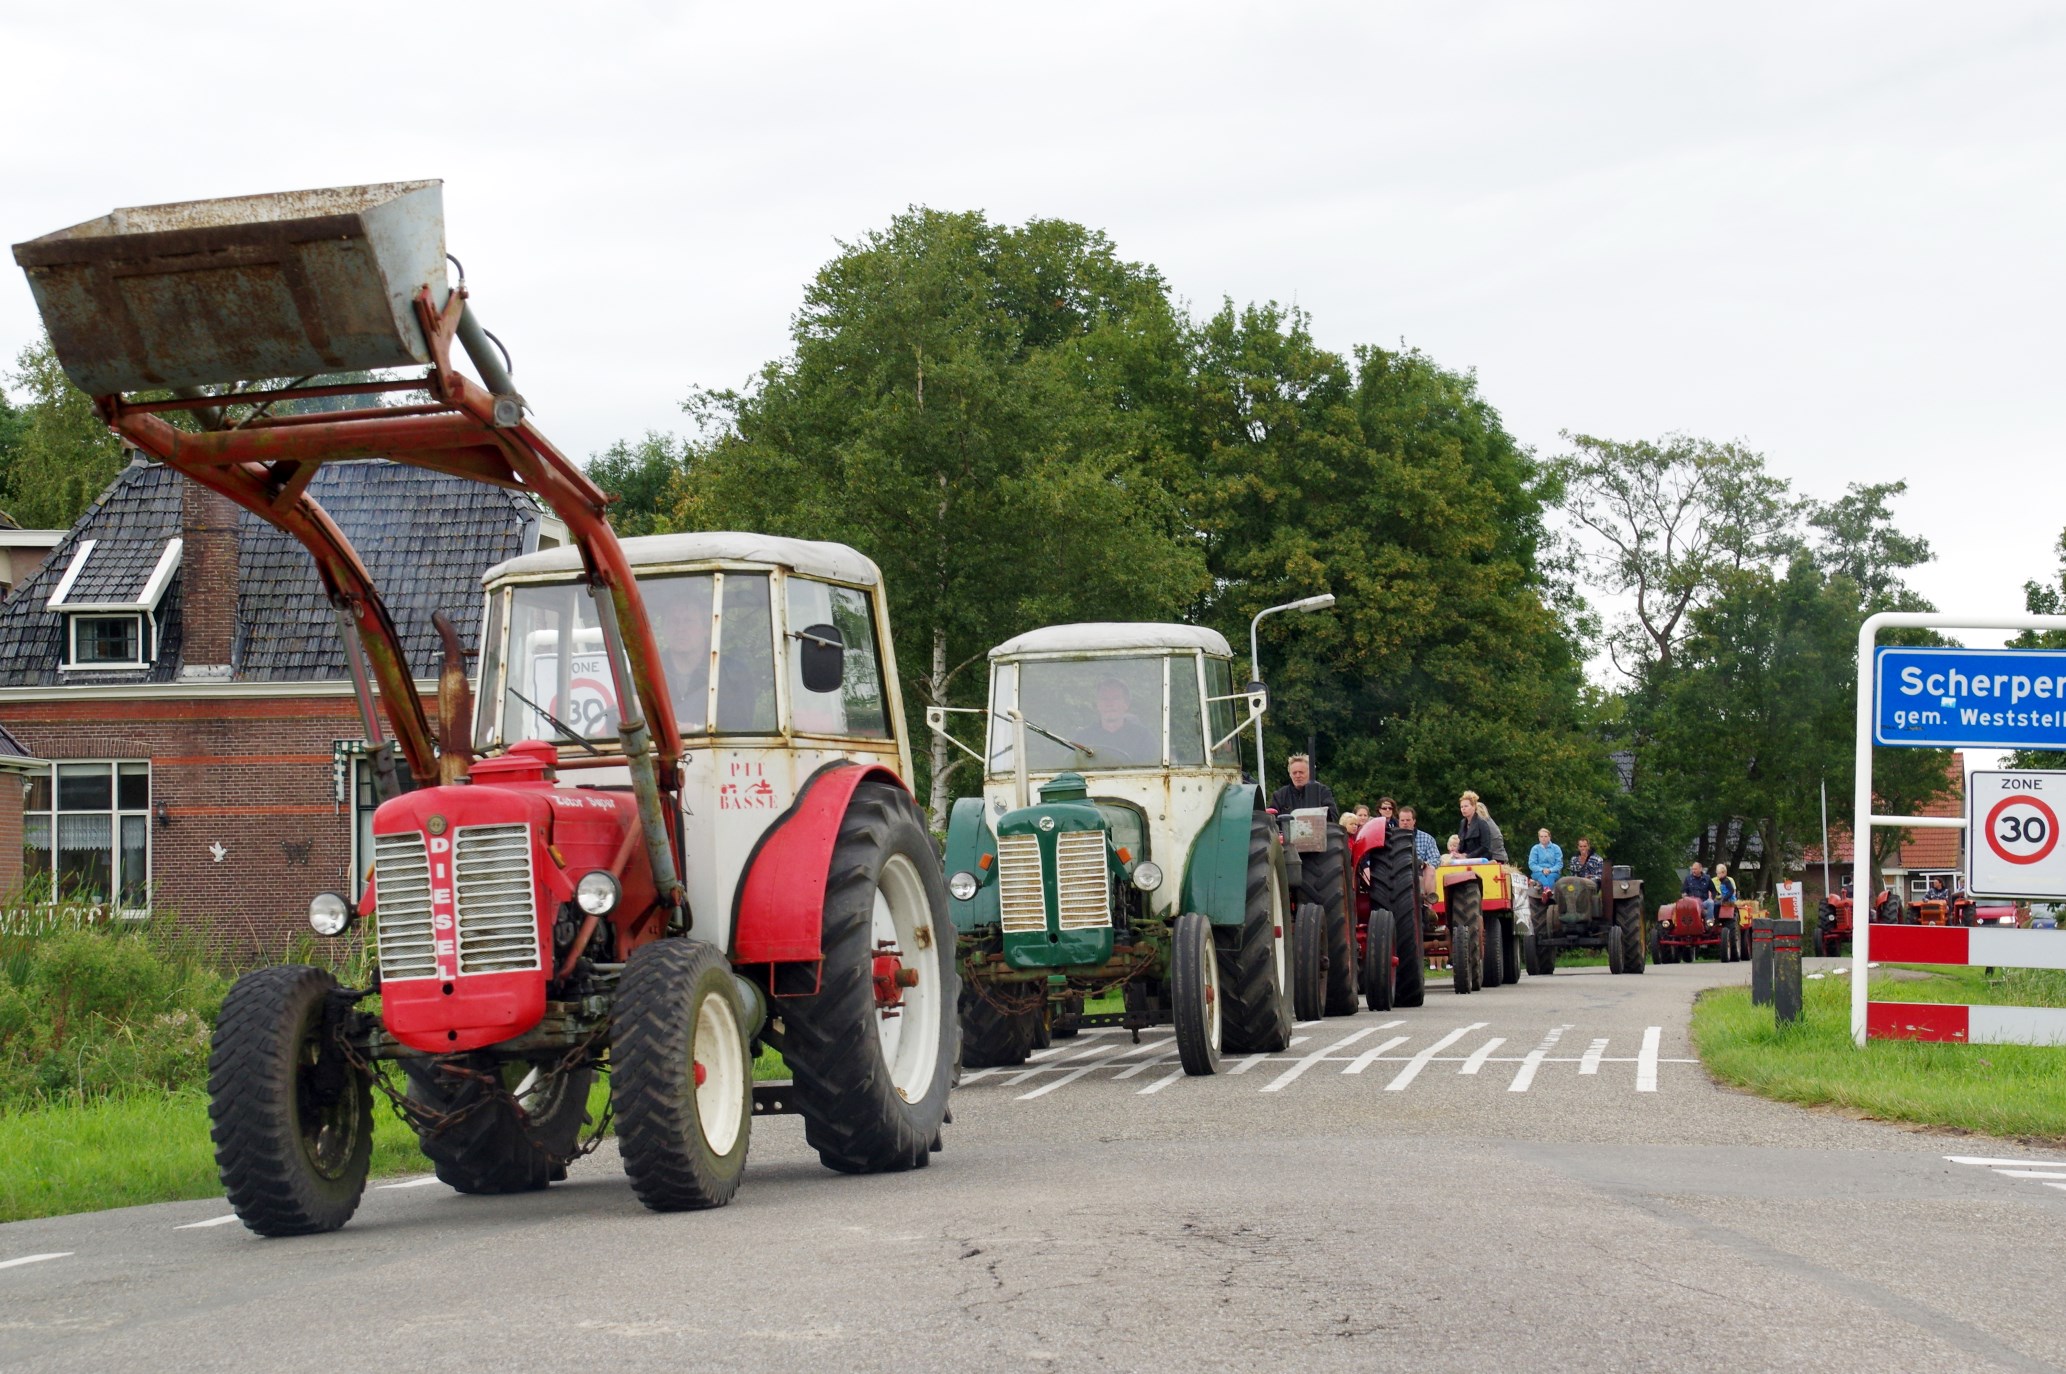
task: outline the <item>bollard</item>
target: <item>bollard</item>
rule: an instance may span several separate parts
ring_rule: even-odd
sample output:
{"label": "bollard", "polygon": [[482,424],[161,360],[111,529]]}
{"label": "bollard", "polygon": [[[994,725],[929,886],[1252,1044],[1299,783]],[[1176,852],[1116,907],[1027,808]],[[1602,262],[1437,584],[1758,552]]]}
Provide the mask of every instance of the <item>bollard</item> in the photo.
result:
{"label": "bollard", "polygon": [[1803,991],[1801,953],[1802,949],[1802,922],[1798,920],[1778,920],[1773,923],[1770,960],[1772,992],[1777,1024],[1797,1022],[1801,1016]]}
{"label": "bollard", "polygon": [[1772,954],[1774,918],[1758,917],[1753,920],[1751,936],[1751,986],[1753,1005],[1769,1005],[1773,999],[1773,975]]}

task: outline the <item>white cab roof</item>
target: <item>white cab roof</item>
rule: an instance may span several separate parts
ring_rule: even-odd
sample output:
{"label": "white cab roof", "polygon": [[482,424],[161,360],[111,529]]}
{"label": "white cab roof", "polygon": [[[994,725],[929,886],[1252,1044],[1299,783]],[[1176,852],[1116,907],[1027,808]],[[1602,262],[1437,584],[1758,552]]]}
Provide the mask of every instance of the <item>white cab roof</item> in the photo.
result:
{"label": "white cab roof", "polygon": [[[867,586],[880,585],[880,571],[872,561],[846,545],[742,532],[706,531],[625,538],[621,542],[633,570],[697,563],[759,563],[784,567],[801,574]],[[483,579],[488,585],[507,578],[576,573],[582,568],[579,551],[572,544],[506,560],[487,571]]]}
{"label": "white cab roof", "polygon": [[1053,653],[1110,653],[1133,650],[1155,651],[1169,649],[1200,650],[1212,655],[1231,656],[1231,651],[1223,635],[1209,628],[1176,624],[1125,622],[1096,622],[1045,627],[1021,634],[990,650],[990,659]]}

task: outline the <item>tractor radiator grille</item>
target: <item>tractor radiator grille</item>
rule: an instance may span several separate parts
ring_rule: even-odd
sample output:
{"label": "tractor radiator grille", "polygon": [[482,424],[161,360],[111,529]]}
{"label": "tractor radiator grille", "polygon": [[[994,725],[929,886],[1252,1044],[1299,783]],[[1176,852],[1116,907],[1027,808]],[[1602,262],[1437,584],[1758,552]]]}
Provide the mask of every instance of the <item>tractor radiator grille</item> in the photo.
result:
{"label": "tractor radiator grille", "polygon": [[1109,875],[1105,834],[1101,831],[1088,830],[1063,833],[1057,837],[1057,869],[1058,923],[1061,930],[1096,929],[1110,926]]}
{"label": "tractor radiator grille", "polygon": [[529,827],[523,824],[459,827],[453,842],[458,970],[462,974],[497,973],[534,970],[540,967],[538,924],[532,872],[532,847]]}
{"label": "tractor radiator grille", "polygon": [[1042,864],[1037,837],[1030,835],[1006,835],[998,838],[998,877],[1002,931],[1007,934],[1039,933],[1047,930],[1042,878]]}
{"label": "tractor radiator grille", "polygon": [[384,982],[436,976],[429,865],[422,834],[413,832],[374,836],[375,925],[380,969]]}

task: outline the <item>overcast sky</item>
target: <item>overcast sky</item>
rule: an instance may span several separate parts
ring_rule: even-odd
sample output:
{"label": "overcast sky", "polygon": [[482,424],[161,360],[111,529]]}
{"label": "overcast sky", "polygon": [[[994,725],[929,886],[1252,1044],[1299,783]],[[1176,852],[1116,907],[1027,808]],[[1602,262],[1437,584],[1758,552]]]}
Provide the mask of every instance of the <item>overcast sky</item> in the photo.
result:
{"label": "overcast sky", "polygon": [[[692,385],[735,386],[782,347],[805,280],[847,240],[911,205],[1073,219],[1108,231],[1126,257],[1155,263],[1194,310],[1266,298],[1300,304],[1327,346],[1405,342],[1468,369],[1520,439],[1548,455],[1565,429],[1627,439],[1678,431],[1749,443],[1804,492],[1833,497],[1850,481],[1907,479],[1900,517],[1932,538],[1940,560],[1914,579],[1945,610],[2016,611],[2025,578],[2050,576],[2065,511],[2066,8],[2055,4],[1213,4],[499,4],[491,6],[0,3],[0,232],[15,242],[130,204],[429,175],[445,178],[448,239],[546,432],[578,457],[645,430],[686,428],[677,405]],[[10,359],[37,331],[28,289],[11,269],[0,287],[0,349]]]}

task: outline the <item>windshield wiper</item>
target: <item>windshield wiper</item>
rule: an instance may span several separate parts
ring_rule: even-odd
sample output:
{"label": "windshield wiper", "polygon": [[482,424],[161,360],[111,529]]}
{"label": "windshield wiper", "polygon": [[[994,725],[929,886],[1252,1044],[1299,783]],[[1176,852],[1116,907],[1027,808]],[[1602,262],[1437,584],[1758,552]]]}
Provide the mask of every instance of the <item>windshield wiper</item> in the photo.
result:
{"label": "windshield wiper", "polygon": [[509,694],[528,706],[546,721],[564,738],[593,756],[601,756],[601,751],[586,739],[576,733],[556,716],[512,687],[507,687]]}
{"label": "windshield wiper", "polygon": [[1097,758],[1097,752],[1089,746],[1067,738],[1036,723],[1022,714],[1018,717],[1026,727],[1055,742],[1081,752],[1090,758]]}

